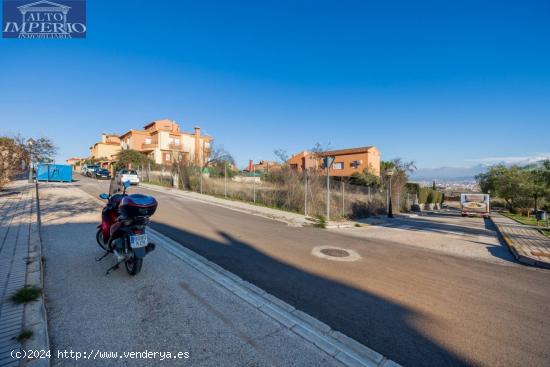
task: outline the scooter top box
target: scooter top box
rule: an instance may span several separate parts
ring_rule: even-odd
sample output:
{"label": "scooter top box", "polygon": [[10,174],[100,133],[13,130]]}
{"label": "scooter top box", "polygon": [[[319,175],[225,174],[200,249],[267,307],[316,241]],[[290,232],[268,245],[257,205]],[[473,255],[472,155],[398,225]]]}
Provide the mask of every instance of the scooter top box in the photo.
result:
{"label": "scooter top box", "polygon": [[138,217],[147,217],[152,216],[155,212],[157,208],[158,204],[154,197],[141,194],[133,194],[123,197],[120,203],[119,210],[121,214],[129,218]]}

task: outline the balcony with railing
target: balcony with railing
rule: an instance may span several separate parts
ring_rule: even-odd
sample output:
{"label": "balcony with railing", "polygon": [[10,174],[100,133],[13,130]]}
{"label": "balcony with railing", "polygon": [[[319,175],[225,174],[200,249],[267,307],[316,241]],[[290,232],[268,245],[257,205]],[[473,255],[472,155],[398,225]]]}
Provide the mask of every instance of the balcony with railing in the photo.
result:
{"label": "balcony with railing", "polygon": [[157,148],[158,146],[158,144],[156,143],[142,143],[141,148],[142,151],[151,151]]}
{"label": "balcony with railing", "polygon": [[180,144],[170,143],[168,146],[169,149],[172,150],[182,151],[183,150],[183,146]]}

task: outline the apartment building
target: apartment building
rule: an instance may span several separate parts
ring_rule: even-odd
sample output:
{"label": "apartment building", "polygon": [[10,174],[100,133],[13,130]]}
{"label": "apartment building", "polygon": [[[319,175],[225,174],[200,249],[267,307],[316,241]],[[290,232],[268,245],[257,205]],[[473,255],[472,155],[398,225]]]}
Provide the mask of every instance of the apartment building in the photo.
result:
{"label": "apartment building", "polygon": [[254,163],[253,160],[249,160],[249,163],[247,167],[243,169],[243,171],[248,172],[254,172],[252,171],[259,173],[261,172],[266,173],[273,172],[281,169],[281,164],[278,163],[274,161],[262,160],[261,159],[258,163]]}
{"label": "apartment building", "polygon": [[90,158],[106,163],[112,162],[116,159],[116,155],[121,151],[119,136],[114,134],[109,134],[103,133],[101,136],[101,140],[90,147]]}
{"label": "apartment building", "polygon": [[355,173],[360,173],[368,168],[375,175],[380,175],[380,152],[376,147],[372,146],[362,147],[327,151],[320,153],[314,153],[307,151],[303,151],[292,156],[287,162],[291,168],[302,173],[304,169],[311,170],[311,169],[318,170],[323,169],[323,158],[328,156],[335,157],[334,162],[329,171],[330,176],[348,177]]}
{"label": "apartment building", "polygon": [[71,166],[73,171],[81,170],[80,169],[81,165],[84,159],[82,158],[75,157],[71,157],[66,160],[67,165],[69,165]]}
{"label": "apartment building", "polygon": [[199,165],[203,165],[209,158],[211,151],[212,138],[208,136],[202,135],[199,127],[194,127],[194,133],[181,132],[179,126],[174,120],[162,119],[164,120],[155,120],[144,126],[143,130],[131,130],[120,136],[119,135],[121,149],[132,149],[148,155],[156,164],[170,164],[176,160],[181,160]]}

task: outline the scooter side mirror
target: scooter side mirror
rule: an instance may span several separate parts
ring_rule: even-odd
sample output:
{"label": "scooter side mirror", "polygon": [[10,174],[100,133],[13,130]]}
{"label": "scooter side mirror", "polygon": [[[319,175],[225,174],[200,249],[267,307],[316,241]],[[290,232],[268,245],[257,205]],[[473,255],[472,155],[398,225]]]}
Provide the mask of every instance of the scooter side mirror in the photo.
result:
{"label": "scooter side mirror", "polygon": [[109,199],[109,195],[104,193],[103,193],[99,195],[99,198],[104,199],[102,200],[106,200]]}

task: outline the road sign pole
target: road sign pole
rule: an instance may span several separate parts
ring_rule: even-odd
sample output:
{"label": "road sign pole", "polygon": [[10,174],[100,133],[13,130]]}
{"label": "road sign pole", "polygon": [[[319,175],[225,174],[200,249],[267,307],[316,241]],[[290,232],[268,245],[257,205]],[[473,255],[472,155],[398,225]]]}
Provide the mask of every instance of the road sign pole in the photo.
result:
{"label": "road sign pole", "polygon": [[326,221],[328,222],[330,219],[330,183],[329,168],[327,165],[326,170],[326,179],[327,189],[326,208]]}
{"label": "road sign pole", "polygon": [[326,210],[326,221],[328,222],[330,219],[330,168],[332,165],[334,161],[334,157],[330,156],[325,156],[327,157],[322,158],[326,168],[326,177],[327,189]]}

